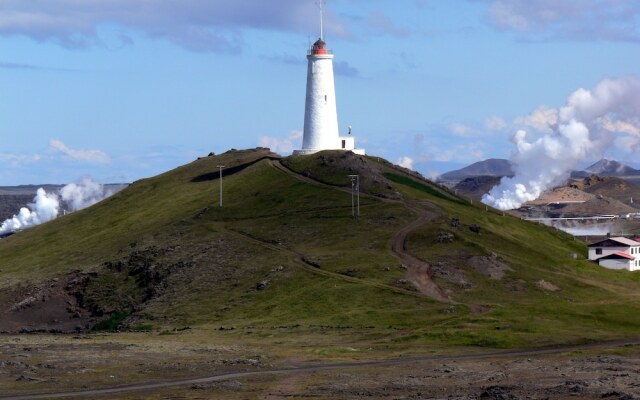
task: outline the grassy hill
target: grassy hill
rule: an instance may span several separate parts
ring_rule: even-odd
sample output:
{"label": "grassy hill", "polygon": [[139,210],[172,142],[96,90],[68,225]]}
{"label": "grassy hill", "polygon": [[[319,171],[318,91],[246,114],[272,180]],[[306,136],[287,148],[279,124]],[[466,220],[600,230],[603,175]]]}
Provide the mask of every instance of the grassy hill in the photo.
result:
{"label": "grassy hill", "polygon": [[[253,149],[203,158],[153,178],[142,180],[96,205],[0,241],[0,330],[33,329],[83,329],[123,326],[160,332],[185,326],[227,330],[239,339],[303,344],[329,337],[349,343],[400,349],[418,345],[466,345],[500,347],[534,346],[634,336],[640,327],[640,274],[607,271],[585,261],[586,245],[554,229],[523,221],[469,201],[381,159],[338,152],[324,152],[311,156],[281,158],[265,149]],[[361,175],[360,218],[352,219],[350,174]],[[223,208],[218,207],[218,164],[225,165]],[[426,269],[391,250],[401,238],[400,248],[428,264]]]}

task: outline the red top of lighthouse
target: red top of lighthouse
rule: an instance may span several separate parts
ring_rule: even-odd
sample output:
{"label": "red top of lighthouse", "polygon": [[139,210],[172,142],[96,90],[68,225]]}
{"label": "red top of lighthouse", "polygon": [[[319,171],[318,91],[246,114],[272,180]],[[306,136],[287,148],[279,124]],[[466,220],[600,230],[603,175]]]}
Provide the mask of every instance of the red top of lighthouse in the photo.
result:
{"label": "red top of lighthouse", "polygon": [[310,51],[310,54],[316,55],[320,55],[331,54],[331,50],[330,52],[326,47],[326,43],[322,39],[318,39],[313,45]]}

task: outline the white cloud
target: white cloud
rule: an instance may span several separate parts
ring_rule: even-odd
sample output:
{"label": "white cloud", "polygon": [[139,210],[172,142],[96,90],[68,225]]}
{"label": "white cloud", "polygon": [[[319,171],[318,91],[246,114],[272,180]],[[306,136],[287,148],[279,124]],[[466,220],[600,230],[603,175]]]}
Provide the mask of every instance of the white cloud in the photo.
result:
{"label": "white cloud", "polygon": [[613,120],[608,116],[602,119],[602,125],[604,129],[610,132],[619,133],[625,133],[633,135],[640,136],[640,123],[636,122],[617,120]]}
{"label": "white cloud", "polygon": [[556,109],[541,105],[531,114],[524,117],[517,117],[514,122],[521,127],[530,127],[544,133],[548,133],[553,132],[554,127],[558,125],[559,111]]}
{"label": "white cloud", "polygon": [[[0,15],[0,36],[24,35],[40,42],[51,41],[69,48],[74,48],[101,45],[102,41],[99,35],[99,27],[103,25],[114,25],[125,30],[122,36],[123,44],[132,40],[126,33],[127,29],[143,33],[152,38],[166,40],[193,51],[212,52],[239,52],[243,45],[241,30],[247,28],[265,30],[307,32],[310,23],[317,20],[317,9],[312,1],[288,0],[271,0],[267,1],[245,0],[50,0],[44,1],[2,0],[2,11]],[[326,29],[334,36],[349,36],[350,34],[342,20],[328,10],[326,17]]]}
{"label": "white cloud", "polygon": [[478,161],[484,157],[484,153],[479,144],[471,144],[467,145],[458,145],[446,149],[438,147],[430,147],[427,152],[420,155],[419,162],[423,163],[430,162],[457,162],[462,163]]}
{"label": "white cloud", "polygon": [[638,139],[630,136],[619,136],[614,138],[614,144],[617,148],[622,150],[628,153],[633,153],[637,152],[640,147],[638,141]]}
{"label": "white cloud", "polygon": [[454,135],[461,137],[468,137],[473,136],[476,132],[473,128],[467,125],[460,123],[452,123],[449,128]]}
{"label": "white cloud", "polygon": [[491,116],[485,120],[485,128],[490,131],[498,132],[500,131],[504,131],[508,129],[509,125],[503,118],[496,116]]}
{"label": "white cloud", "polygon": [[406,168],[412,170],[414,169],[414,161],[411,157],[405,156],[404,156],[397,159],[396,164],[404,168]]}
{"label": "white cloud", "polygon": [[261,136],[259,139],[259,146],[270,148],[274,152],[285,155],[292,153],[294,149],[302,147],[299,141],[303,136],[303,131],[296,130],[291,132],[289,136],[283,138],[279,138],[267,136]]}
{"label": "white cloud", "polygon": [[15,168],[34,163],[39,161],[43,158],[38,154],[28,155],[24,154],[4,153],[0,153],[0,162],[8,164],[10,167]]}
{"label": "white cloud", "polygon": [[107,164],[111,163],[111,159],[107,154],[102,151],[98,150],[78,150],[70,148],[62,142],[54,139],[50,141],[50,145],[51,149],[55,151],[63,154],[75,160],[80,161],[98,164]]}
{"label": "white cloud", "polygon": [[474,162],[484,157],[484,151],[485,143],[480,140],[472,141],[468,139],[455,141],[448,137],[445,142],[437,143],[433,142],[423,134],[415,134],[413,137],[413,149],[414,153],[411,157],[415,163],[422,164],[432,162],[455,162],[459,163]]}
{"label": "white cloud", "polygon": [[640,3],[636,1],[618,0],[491,0],[488,10],[489,21],[498,29],[515,31],[527,36],[545,39],[586,40],[623,41],[640,41],[640,35],[636,22],[640,14]]}

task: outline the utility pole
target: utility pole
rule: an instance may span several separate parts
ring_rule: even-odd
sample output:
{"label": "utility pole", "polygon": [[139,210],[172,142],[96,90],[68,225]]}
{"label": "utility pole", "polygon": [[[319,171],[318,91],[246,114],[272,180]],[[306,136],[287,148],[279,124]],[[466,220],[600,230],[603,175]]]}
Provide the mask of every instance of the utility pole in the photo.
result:
{"label": "utility pole", "polygon": [[[359,218],[360,214],[359,188],[359,175],[348,175],[351,180],[352,190],[352,216],[355,218]],[[357,208],[354,202],[354,196],[357,200]]]}
{"label": "utility pole", "polygon": [[222,171],[225,166],[223,165],[217,165],[217,168],[219,168],[219,207],[222,207],[223,201],[223,187],[222,178],[223,176]]}
{"label": "utility pole", "polygon": [[356,193],[357,197],[357,216],[359,219],[360,213],[360,207],[359,190],[359,175],[357,175]]}

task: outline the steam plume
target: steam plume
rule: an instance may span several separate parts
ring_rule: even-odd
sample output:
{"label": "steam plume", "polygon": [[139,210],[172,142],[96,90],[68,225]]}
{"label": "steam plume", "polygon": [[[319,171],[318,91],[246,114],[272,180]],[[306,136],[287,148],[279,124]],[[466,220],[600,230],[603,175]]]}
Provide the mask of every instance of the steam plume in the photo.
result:
{"label": "steam plume", "polygon": [[59,194],[63,202],[67,205],[68,211],[76,211],[93,205],[107,197],[113,194],[111,191],[105,190],[104,186],[87,177],[85,177],[79,184],[73,183],[66,185],[60,190]]}
{"label": "steam plume", "polygon": [[545,132],[543,136],[531,139],[528,132],[521,130],[514,135],[513,140],[516,145],[516,151],[511,159],[516,175],[512,178],[506,177],[482,199],[484,203],[503,210],[518,208],[524,203],[536,199],[547,189],[565,182],[571,171],[577,168],[581,162],[593,157],[600,157],[606,150],[614,145],[619,145],[629,151],[637,149],[640,142],[640,118],[640,80],[633,77],[618,79],[604,79],[593,90],[579,89],[569,96],[566,106],[556,110],[545,110],[547,114],[551,113],[553,118],[545,118],[547,126],[540,130]]}
{"label": "steam plume", "polygon": [[105,189],[104,186],[95,182],[89,178],[84,178],[79,184],[73,183],[65,186],[56,193],[47,193],[43,188],[39,188],[33,201],[25,207],[21,208],[19,212],[11,218],[4,221],[0,226],[0,235],[32,227],[52,220],[58,217],[59,213],[63,209],[70,212],[76,211],[90,206],[112,195],[114,191]]}

